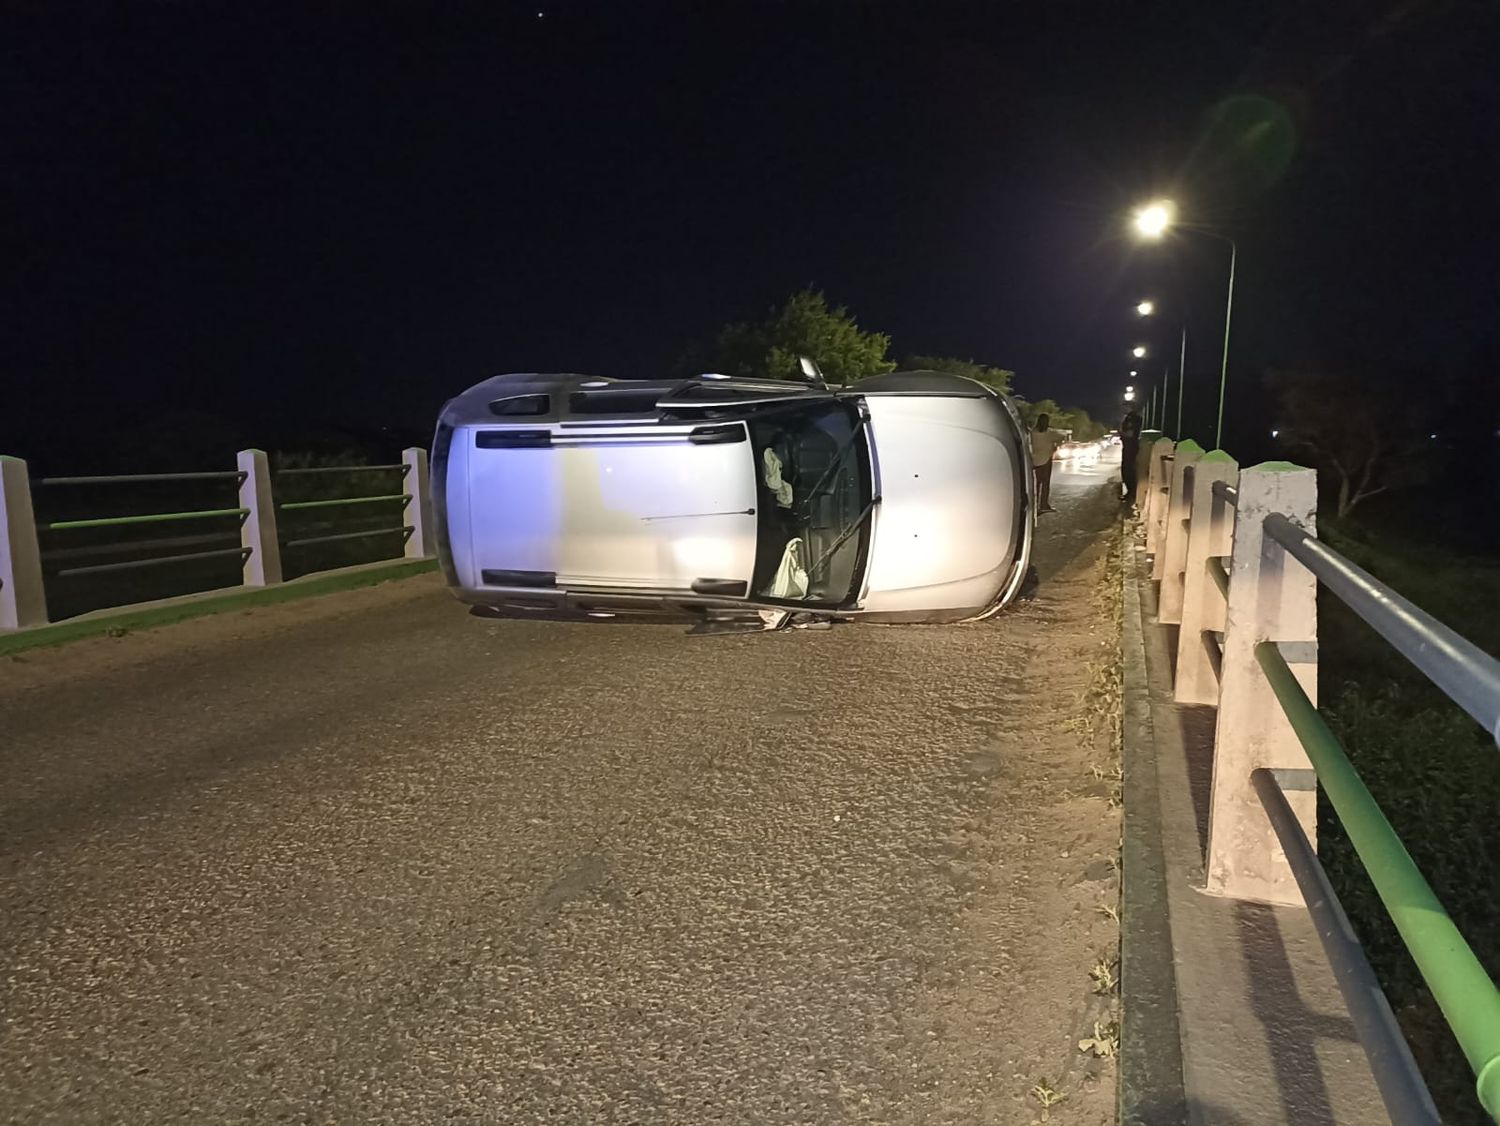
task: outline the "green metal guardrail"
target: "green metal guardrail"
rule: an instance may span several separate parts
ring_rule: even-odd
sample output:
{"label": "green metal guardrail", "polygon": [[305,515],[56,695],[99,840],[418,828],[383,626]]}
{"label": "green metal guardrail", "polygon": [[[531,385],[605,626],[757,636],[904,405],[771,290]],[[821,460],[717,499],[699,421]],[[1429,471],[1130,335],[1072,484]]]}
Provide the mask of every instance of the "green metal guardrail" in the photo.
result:
{"label": "green metal guardrail", "polygon": [[1492,1117],[1500,1118],[1500,992],[1454,924],[1358,774],[1338,740],[1296,680],[1275,642],[1260,642],[1255,649],[1256,658],[1315,769],[1318,780],[1339,817],[1360,860],[1474,1072],[1479,1102]]}
{"label": "green metal guardrail", "polygon": [[311,509],[394,501],[400,501],[404,504],[412,500],[412,494],[391,494],[383,495],[341,498],[282,503],[277,505],[278,509],[285,511]]}
{"label": "green metal guardrail", "polygon": [[157,513],[129,516],[56,521],[39,525],[49,530],[61,530],[83,528],[118,526],[230,516],[241,517],[248,515],[250,510],[246,508],[221,509],[166,513]]}
{"label": "green metal guardrail", "polygon": [[217,471],[113,475],[59,476],[34,479],[32,483],[41,486],[76,485],[128,482],[152,482],[214,480],[234,480],[241,484],[246,478],[244,471]]}
{"label": "green metal guardrail", "polygon": [[[412,493],[400,493],[281,502],[276,505],[278,511],[291,512],[397,502],[404,508],[415,498]],[[414,525],[402,525],[283,539],[281,547],[290,548],[354,540],[387,534],[399,534],[408,538],[415,530]],[[406,479],[410,468],[405,462],[381,465],[296,467],[278,470],[277,477],[317,474],[338,474],[360,472],[399,472],[402,482]]]}
{"label": "green metal guardrail", "polygon": [[[1249,780],[1269,820],[1315,924],[1391,1120],[1399,1126],[1435,1126],[1440,1118],[1406,1042],[1321,864],[1282,787],[1305,791],[1315,777],[1338,817],[1359,860],[1475,1075],[1477,1098],[1486,1112],[1500,1123],[1500,990],[1437,898],[1338,741],[1290,669],[1278,643],[1257,638],[1254,657],[1314,770],[1306,771],[1255,769]],[[1424,675],[1500,741],[1500,662],[1348,561],[1285,513],[1265,514],[1260,528],[1266,545],[1276,543],[1326,590],[1371,626]],[[1232,578],[1221,556],[1207,559],[1207,576],[1227,601]],[[1210,486],[1214,500],[1239,508],[1240,488],[1220,479]],[[1221,685],[1223,676],[1217,635],[1205,628],[1202,642]]]}
{"label": "green metal guardrail", "polygon": [[[239,450],[236,468],[206,471],[28,476],[24,460],[0,456],[0,538],[8,538],[21,569],[8,577],[0,609],[4,629],[28,629],[48,624],[47,587],[55,580],[65,580],[51,591],[67,606],[64,617],[137,599],[173,593],[169,588],[227,582],[232,559],[241,585],[260,586],[282,583],[281,549],[368,539],[373,549],[302,554],[305,565],[326,567],[368,562],[370,554],[385,555],[388,544],[398,544],[396,556],[418,558],[427,553],[425,450],[407,449],[398,463],[290,466],[273,471],[263,450]],[[86,496],[55,496],[63,486],[110,488],[122,485],[129,490],[113,507],[135,510],[107,516]],[[72,579],[143,570],[158,571],[171,564],[183,564],[182,580],[169,576],[81,587]],[[198,493],[179,494],[171,485],[230,485],[235,492],[218,500],[221,507],[188,510]],[[357,481],[370,481],[374,473],[375,496],[335,496]],[[288,489],[279,505],[273,480]],[[11,524],[16,513],[26,513],[22,528]],[[278,526],[277,512],[285,512],[289,527]]]}
{"label": "green metal guardrail", "polygon": [[[251,511],[244,507],[227,508],[60,520],[39,523],[38,528],[56,531],[128,526],[231,517],[241,522]],[[175,563],[234,558],[243,563],[254,551],[246,545],[220,549],[200,550],[60,568],[53,573],[62,578],[155,567]],[[58,476],[34,479],[35,486],[66,486],[112,484],[138,484],[167,482],[232,481],[237,488],[247,478],[243,471],[210,471],[204,472]],[[138,545],[123,545],[125,549],[150,547],[149,541]]]}
{"label": "green metal guardrail", "polygon": [[410,469],[405,463],[388,463],[389,464],[299,467],[283,468],[276,470],[276,476],[280,477],[284,476],[318,474],[350,473],[384,471],[400,471],[404,478]]}

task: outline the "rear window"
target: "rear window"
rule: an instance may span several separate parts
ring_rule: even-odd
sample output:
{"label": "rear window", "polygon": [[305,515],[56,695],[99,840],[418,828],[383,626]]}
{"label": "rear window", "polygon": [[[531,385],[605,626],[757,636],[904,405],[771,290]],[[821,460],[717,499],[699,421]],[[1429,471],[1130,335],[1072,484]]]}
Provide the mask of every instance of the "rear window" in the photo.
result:
{"label": "rear window", "polygon": [[533,416],[546,415],[550,410],[550,396],[546,394],[532,394],[492,400],[489,405],[490,412],[494,415],[502,417]]}

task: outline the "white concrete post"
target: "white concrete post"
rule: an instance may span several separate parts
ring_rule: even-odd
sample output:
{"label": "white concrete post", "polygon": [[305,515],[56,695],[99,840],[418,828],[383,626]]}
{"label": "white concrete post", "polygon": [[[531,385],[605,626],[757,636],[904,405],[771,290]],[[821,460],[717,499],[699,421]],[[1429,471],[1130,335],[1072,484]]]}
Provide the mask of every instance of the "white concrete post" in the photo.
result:
{"label": "white concrete post", "polygon": [[0,630],[15,630],[48,623],[45,596],[27,463],[23,460],[0,454]]}
{"label": "white concrete post", "polygon": [[1164,436],[1152,444],[1148,481],[1149,494],[1144,512],[1146,523],[1146,552],[1153,556],[1151,579],[1160,579],[1163,561],[1161,549],[1164,530],[1167,490],[1169,486],[1171,462],[1167,460],[1173,454],[1174,442]]}
{"label": "white concrete post", "polygon": [[1153,444],[1161,435],[1160,431],[1144,430],[1140,435],[1136,460],[1136,495],[1130,499],[1135,508],[1144,528],[1147,515],[1147,507],[1151,493],[1149,487],[1150,470]]}
{"label": "white concrete post", "polygon": [[435,556],[435,545],[430,490],[428,457],[426,449],[414,447],[403,450],[402,460],[406,469],[403,479],[403,491],[411,496],[404,509],[407,523],[414,529],[405,541],[405,558],[424,559]]}
{"label": "white concrete post", "polygon": [[[1213,894],[1273,903],[1300,904],[1303,900],[1272,827],[1251,785],[1251,771],[1260,768],[1310,770],[1310,763],[1254,655],[1255,646],[1262,641],[1277,642],[1287,664],[1311,700],[1316,701],[1316,578],[1263,532],[1263,520],[1278,511],[1310,534],[1315,533],[1316,472],[1280,461],[1243,469],[1238,482],[1209,823],[1206,890]],[[1316,841],[1316,790],[1287,791],[1286,797],[1310,840]]]}
{"label": "white concrete post", "polygon": [[244,476],[239,488],[239,507],[249,510],[241,519],[241,547],[251,549],[244,560],[243,573],[245,586],[264,586],[277,584],[283,581],[274,500],[267,457],[263,450],[241,450],[237,457],[237,467]]}
{"label": "white concrete post", "polygon": [[1160,623],[1175,624],[1181,623],[1184,591],[1184,570],[1187,552],[1188,522],[1195,465],[1204,452],[1196,442],[1189,439],[1177,443],[1171,464],[1169,491],[1165,498],[1164,530],[1161,551],[1158,557],[1162,570],[1157,619]]}
{"label": "white concrete post", "polygon": [[1185,704],[1217,704],[1219,699],[1219,670],[1216,658],[1218,643],[1210,634],[1224,629],[1226,602],[1210,570],[1210,560],[1222,559],[1226,572],[1232,548],[1234,507],[1213,495],[1213,484],[1222,481],[1234,487],[1240,474],[1236,462],[1220,449],[1201,456],[1194,466],[1186,560],[1183,577],[1183,608],[1179,633],[1174,694],[1175,702]]}

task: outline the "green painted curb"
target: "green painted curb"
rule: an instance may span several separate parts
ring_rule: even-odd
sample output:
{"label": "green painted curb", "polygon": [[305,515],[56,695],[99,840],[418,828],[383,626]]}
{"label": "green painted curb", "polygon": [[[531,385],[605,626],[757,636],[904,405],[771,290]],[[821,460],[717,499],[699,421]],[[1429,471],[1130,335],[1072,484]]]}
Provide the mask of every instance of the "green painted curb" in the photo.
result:
{"label": "green painted curb", "polygon": [[1202,453],[1202,447],[1192,439],[1188,438],[1179,442],[1176,447],[1176,452],[1180,454],[1197,452]]}
{"label": "green painted curb", "polygon": [[1234,459],[1225,451],[1221,449],[1216,449],[1203,456],[1200,460],[1200,464],[1209,463],[1233,463]]}
{"label": "green painted curb", "polygon": [[372,566],[368,565],[312,575],[275,586],[231,589],[133,609],[126,607],[85,617],[0,635],[0,657],[119,631],[130,631],[155,628],[195,618],[277,604],[322,595],[367,587],[431,572],[438,566],[435,560],[402,560]]}

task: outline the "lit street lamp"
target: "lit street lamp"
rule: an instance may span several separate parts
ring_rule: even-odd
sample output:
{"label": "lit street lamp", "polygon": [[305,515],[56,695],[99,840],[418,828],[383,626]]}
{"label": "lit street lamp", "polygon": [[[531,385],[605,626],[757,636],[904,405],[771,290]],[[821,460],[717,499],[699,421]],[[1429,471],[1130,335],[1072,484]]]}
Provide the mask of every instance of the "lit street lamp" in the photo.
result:
{"label": "lit street lamp", "polygon": [[[1221,380],[1215,438],[1215,447],[1221,447],[1225,393],[1237,250],[1237,245],[1232,238],[1200,227],[1180,227],[1185,232],[1203,235],[1229,244],[1231,249],[1223,347],[1221,366]],[[1144,205],[1136,210],[1133,217],[1133,227],[1142,238],[1153,241],[1161,239],[1168,231],[1176,226],[1176,207],[1170,200],[1157,200]]]}
{"label": "lit street lamp", "polygon": [[1132,349],[1132,355],[1136,358],[1143,358],[1147,353],[1146,347],[1142,345],[1138,345]]}
{"label": "lit street lamp", "polygon": [[1137,209],[1134,216],[1134,224],[1138,233],[1147,238],[1153,239],[1161,237],[1172,224],[1175,217],[1175,205],[1165,199],[1147,204]]}
{"label": "lit street lamp", "polygon": [[[1183,394],[1185,383],[1185,364],[1186,324],[1184,320],[1181,330],[1181,349],[1179,365],[1179,384],[1177,402],[1177,420],[1175,432],[1180,439],[1182,428],[1182,416]],[[1153,315],[1157,309],[1153,300],[1144,299],[1135,306],[1136,313],[1142,317]],[[1162,405],[1164,414],[1169,400],[1170,372],[1168,368],[1164,373],[1163,396]],[[1132,371],[1130,375],[1135,376],[1136,372]]]}

